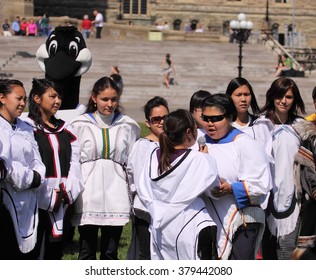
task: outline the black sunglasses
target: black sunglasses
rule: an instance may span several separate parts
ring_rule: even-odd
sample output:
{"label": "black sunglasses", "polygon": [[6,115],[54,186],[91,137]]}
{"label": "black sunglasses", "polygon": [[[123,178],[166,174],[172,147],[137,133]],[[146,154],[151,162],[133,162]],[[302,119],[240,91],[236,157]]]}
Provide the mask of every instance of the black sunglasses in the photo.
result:
{"label": "black sunglasses", "polygon": [[203,115],[202,113],[202,116],[201,116],[204,122],[211,122],[213,123],[221,121],[226,117],[226,114],[214,116]]}
{"label": "black sunglasses", "polygon": [[163,120],[165,119],[166,115],[164,116],[156,116],[151,118],[150,121],[152,124],[158,124]]}

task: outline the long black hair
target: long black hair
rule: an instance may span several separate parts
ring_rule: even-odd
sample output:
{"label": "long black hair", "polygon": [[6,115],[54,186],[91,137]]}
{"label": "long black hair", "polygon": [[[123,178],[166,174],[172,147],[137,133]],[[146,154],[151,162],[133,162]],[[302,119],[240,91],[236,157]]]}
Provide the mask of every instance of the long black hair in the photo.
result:
{"label": "long black hair", "polygon": [[251,104],[250,104],[252,111],[253,114],[257,116],[258,114],[259,116],[260,111],[255,95],[252,87],[248,81],[244,78],[240,77],[235,77],[237,78],[232,79],[228,85],[226,90],[226,94],[230,96],[231,96],[236,89],[242,86],[246,85],[248,88],[250,92],[251,96]]}
{"label": "long black hair", "polygon": [[[105,76],[96,81],[92,89],[90,98],[89,99],[86,111],[86,113],[92,113],[96,111],[97,109],[93,100],[92,99],[93,96],[96,96],[100,94],[100,92],[104,91],[106,89],[110,88],[114,89],[117,93],[119,98],[120,98],[120,89],[116,82],[111,78]],[[115,110],[115,112],[120,112],[121,106],[118,106]]]}
{"label": "long black hair", "polygon": [[[13,91],[13,89],[15,86],[19,86],[24,88],[24,86],[22,82],[18,80],[12,79],[3,79],[5,80],[0,80],[0,93],[1,93],[5,96]],[[0,107],[4,106],[3,105],[0,101]]]}
{"label": "long black hair", "polygon": [[[62,99],[62,90],[60,86],[56,83],[52,81],[45,79],[38,79],[34,78],[32,82],[32,88],[30,92],[29,99],[29,112],[28,116],[32,119],[33,119],[36,124],[41,124],[42,126],[43,122],[39,105],[34,101],[34,96],[36,96],[40,97],[44,94],[46,93],[49,88],[53,88],[57,93],[60,98]],[[52,117],[52,122],[56,123],[57,119],[53,116]]]}
{"label": "long black hair", "polygon": [[297,85],[291,78],[285,77],[280,77],[272,82],[271,86],[266,93],[266,100],[265,105],[262,107],[261,111],[264,115],[275,123],[279,123],[279,119],[276,115],[275,109],[274,100],[283,98],[288,91],[291,90],[294,96],[294,100],[292,105],[288,113],[288,118],[287,123],[291,124],[299,116],[299,112],[305,115],[305,106],[301,96]]}
{"label": "long black hair", "polygon": [[150,115],[152,111],[153,108],[161,106],[164,106],[167,110],[169,113],[168,102],[164,98],[159,96],[155,96],[155,97],[147,101],[147,103],[143,106],[144,114],[145,112],[145,117],[147,121],[150,121]]}
{"label": "long black hair", "polygon": [[186,134],[188,129],[190,129],[195,141],[197,136],[197,135],[195,122],[192,115],[189,111],[183,109],[179,109],[172,112],[167,115],[164,121],[163,126],[164,131],[160,134],[159,138],[160,150],[161,152],[159,160],[158,169],[159,175],[166,171],[170,168],[172,154],[176,151],[175,146],[180,145],[184,143]]}

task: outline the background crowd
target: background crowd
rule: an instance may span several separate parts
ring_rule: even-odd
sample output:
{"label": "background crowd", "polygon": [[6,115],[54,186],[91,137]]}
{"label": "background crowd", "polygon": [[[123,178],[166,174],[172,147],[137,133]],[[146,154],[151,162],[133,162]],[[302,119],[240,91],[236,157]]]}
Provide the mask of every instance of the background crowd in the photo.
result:
{"label": "background crowd", "polygon": [[[132,235],[127,259],[229,259],[233,260],[315,258],[316,221],[315,216],[316,195],[315,146],[316,130],[313,115],[304,120],[305,106],[296,83],[291,78],[281,77],[274,80],[266,92],[266,101],[262,108],[258,106],[253,88],[245,78],[235,78],[228,82],[226,93],[211,93],[202,89],[193,93],[188,107],[169,112],[168,101],[156,95],[143,106],[145,123],[151,133],[141,138],[139,123],[123,113],[120,103],[123,87],[114,77],[100,77],[92,87],[85,113],[67,122],[55,116],[61,105],[64,94],[54,82],[44,79],[34,79],[28,98],[28,118],[21,117],[27,101],[24,85],[18,80],[0,80],[0,87],[0,176],[0,259],[62,259],[64,247],[75,226],[79,230],[79,259],[96,259],[100,250],[100,259],[117,259],[123,227],[132,222]],[[113,66],[112,75],[119,73],[118,67]],[[316,87],[311,95],[315,101]]]}

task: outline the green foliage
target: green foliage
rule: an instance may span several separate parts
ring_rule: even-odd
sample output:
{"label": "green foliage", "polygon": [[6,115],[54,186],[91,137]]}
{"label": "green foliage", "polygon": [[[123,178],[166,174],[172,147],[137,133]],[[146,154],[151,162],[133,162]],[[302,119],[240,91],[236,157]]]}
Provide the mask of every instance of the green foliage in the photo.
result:
{"label": "green foliage", "polygon": [[148,127],[147,127],[145,123],[137,123],[140,125],[141,129],[141,137],[144,137],[148,135],[149,133],[150,135],[150,131]]}
{"label": "green foliage", "polygon": [[[128,223],[128,224],[124,226],[123,230],[118,251],[118,258],[121,260],[126,260],[132,233],[132,229],[131,222]],[[64,253],[63,260],[76,260],[78,259],[79,249],[79,234],[77,228],[75,230],[74,237],[72,242],[67,244],[66,248],[64,249]],[[99,259],[100,253],[101,252],[97,252],[97,259]],[[100,240],[100,231],[99,233],[99,242]]]}

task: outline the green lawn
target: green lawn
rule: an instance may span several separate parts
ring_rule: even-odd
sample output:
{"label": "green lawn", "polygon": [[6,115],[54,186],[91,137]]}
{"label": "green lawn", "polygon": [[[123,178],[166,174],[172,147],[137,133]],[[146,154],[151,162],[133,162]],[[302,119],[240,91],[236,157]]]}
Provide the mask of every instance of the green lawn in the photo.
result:
{"label": "green lawn", "polygon": [[[131,235],[131,222],[129,222],[123,229],[123,233],[120,242],[119,251],[118,253],[119,259],[124,260],[126,259],[127,255],[128,248],[130,243]],[[70,244],[65,248],[63,260],[77,260],[78,256],[79,242],[78,244],[79,239],[79,235],[77,229],[76,227],[74,236],[73,243]],[[149,130],[145,124],[143,123],[139,123],[139,124],[141,128],[141,137],[143,137],[149,134]],[[99,253],[97,257],[98,259],[99,255]]]}

